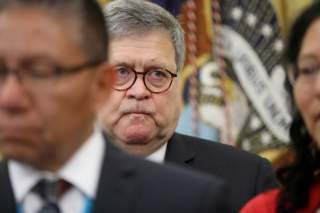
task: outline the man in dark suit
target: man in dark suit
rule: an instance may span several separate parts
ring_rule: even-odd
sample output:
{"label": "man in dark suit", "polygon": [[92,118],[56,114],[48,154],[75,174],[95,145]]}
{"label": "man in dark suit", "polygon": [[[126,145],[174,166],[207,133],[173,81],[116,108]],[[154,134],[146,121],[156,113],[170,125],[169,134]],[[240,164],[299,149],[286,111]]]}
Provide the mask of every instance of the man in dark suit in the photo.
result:
{"label": "man in dark suit", "polygon": [[163,212],[186,212],[190,213],[207,212],[229,212],[227,203],[222,200],[226,185],[218,178],[214,179],[184,170],[165,167],[126,155],[106,141],[99,126],[95,125],[95,108],[107,98],[113,83],[114,74],[106,62],[107,56],[108,36],[105,19],[97,2],[93,0],[1,0],[0,5],[0,149],[5,159],[0,164],[0,211],[5,213],[22,212],[97,212],[136,213]]}
{"label": "man in dark suit", "polygon": [[267,160],[257,156],[224,144],[204,140],[197,138],[175,133],[170,139],[167,145],[167,149],[164,160],[176,164],[221,177],[229,183],[231,189],[230,194],[232,203],[234,208],[237,209],[241,208],[249,199],[262,192],[268,189],[274,188],[277,184],[275,180],[274,173]]}
{"label": "man in dark suit", "polygon": [[277,185],[270,163],[262,158],[223,144],[205,142],[200,139],[176,134],[175,130],[180,112],[180,94],[178,88],[178,77],[184,63],[185,48],[183,31],[177,20],[161,7],[147,1],[115,0],[105,6],[106,17],[109,21],[111,38],[110,47],[110,62],[116,66],[116,82],[111,93],[110,101],[100,109],[99,118],[105,126],[108,134],[118,146],[127,151],[159,162],[171,162],[213,175],[217,175],[228,181],[231,186],[231,200],[234,207],[238,209],[254,196],[259,193]]}

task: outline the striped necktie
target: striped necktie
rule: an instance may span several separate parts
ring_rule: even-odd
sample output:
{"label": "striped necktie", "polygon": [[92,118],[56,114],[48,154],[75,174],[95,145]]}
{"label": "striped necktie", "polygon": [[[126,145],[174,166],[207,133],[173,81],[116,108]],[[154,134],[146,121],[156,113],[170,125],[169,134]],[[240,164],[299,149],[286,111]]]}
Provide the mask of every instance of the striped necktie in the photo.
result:
{"label": "striped necktie", "polygon": [[70,188],[70,184],[65,181],[61,180],[49,180],[43,179],[41,180],[40,180],[36,186],[35,186],[33,191],[39,195],[42,200],[43,205],[42,206],[38,213],[59,213],[61,212],[58,204],[59,198]]}

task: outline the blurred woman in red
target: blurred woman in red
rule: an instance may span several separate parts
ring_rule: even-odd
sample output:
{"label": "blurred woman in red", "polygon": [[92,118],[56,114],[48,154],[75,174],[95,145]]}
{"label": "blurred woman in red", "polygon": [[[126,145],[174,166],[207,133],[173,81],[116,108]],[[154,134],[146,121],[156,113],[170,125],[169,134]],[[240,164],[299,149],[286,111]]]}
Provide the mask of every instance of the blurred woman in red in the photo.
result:
{"label": "blurred woman in red", "polygon": [[294,162],[290,165],[281,169],[277,172],[279,180],[281,184],[281,188],[264,193],[251,200],[242,208],[241,213],[265,213],[320,213],[320,111],[320,77],[319,73],[320,69],[320,2],[313,4],[300,15],[292,26],[288,42],[286,54],[288,64],[287,87],[292,98],[293,121],[290,128],[291,143],[295,156]]}

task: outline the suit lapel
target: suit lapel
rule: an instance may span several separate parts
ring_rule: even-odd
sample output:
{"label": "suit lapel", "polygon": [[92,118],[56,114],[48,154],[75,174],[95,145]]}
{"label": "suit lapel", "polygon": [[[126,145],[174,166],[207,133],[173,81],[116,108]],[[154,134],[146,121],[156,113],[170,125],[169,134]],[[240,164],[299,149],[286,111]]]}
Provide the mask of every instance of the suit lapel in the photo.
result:
{"label": "suit lapel", "polygon": [[0,206],[1,212],[12,213],[16,212],[16,207],[15,200],[9,177],[7,161],[2,161],[0,164],[0,185],[1,189],[0,196]]}
{"label": "suit lapel", "polygon": [[171,139],[169,140],[166,153],[165,159],[166,161],[181,164],[190,164],[193,160],[195,157],[195,153],[191,143],[188,147],[187,145],[187,141],[185,141],[182,135],[175,133]]}
{"label": "suit lapel", "polygon": [[96,200],[95,205],[94,212],[109,212],[126,213],[134,211],[134,205],[137,198],[137,193],[138,186],[136,175],[137,177],[137,165],[124,154],[113,145],[109,142],[107,142],[106,152],[99,182]]}

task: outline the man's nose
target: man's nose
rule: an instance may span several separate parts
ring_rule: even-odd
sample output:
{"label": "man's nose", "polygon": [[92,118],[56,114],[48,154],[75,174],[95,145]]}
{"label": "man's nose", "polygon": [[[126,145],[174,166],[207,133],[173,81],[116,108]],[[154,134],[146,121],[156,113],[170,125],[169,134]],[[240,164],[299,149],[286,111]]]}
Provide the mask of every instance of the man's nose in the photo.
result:
{"label": "man's nose", "polygon": [[132,86],[132,87],[127,90],[127,96],[130,97],[138,99],[145,99],[150,97],[151,95],[151,93],[146,87],[143,80],[143,76],[141,75],[137,75],[137,79],[136,80]]}
{"label": "man's nose", "polygon": [[28,94],[25,88],[22,84],[17,75],[9,74],[2,80],[0,80],[0,109],[8,110],[10,111],[14,111],[22,109],[28,105]]}

